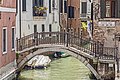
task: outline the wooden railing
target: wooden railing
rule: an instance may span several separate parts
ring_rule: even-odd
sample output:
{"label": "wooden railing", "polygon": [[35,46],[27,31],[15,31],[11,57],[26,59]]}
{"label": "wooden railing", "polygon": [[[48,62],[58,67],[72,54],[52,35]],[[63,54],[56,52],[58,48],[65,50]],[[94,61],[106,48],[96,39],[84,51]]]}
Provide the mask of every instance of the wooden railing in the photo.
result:
{"label": "wooden railing", "polygon": [[110,48],[104,47],[104,45],[102,43],[87,39],[83,38],[79,35],[74,34],[70,34],[66,32],[42,32],[40,33],[36,33],[20,38],[22,39],[17,39],[17,51],[21,51],[25,49],[29,48],[43,44],[54,44],[63,45],[67,47],[69,47],[67,46],[73,47],[77,49],[85,52],[100,59],[114,59],[116,58],[115,54],[116,56],[116,49],[114,48]]}

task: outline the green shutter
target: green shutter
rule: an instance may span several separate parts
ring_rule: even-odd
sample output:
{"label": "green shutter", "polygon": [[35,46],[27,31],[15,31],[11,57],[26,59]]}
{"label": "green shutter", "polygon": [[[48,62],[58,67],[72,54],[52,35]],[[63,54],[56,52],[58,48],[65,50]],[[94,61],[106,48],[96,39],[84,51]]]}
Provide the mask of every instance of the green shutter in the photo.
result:
{"label": "green shutter", "polygon": [[105,18],[106,16],[106,9],[105,4],[105,0],[100,0],[100,12],[101,18]]}

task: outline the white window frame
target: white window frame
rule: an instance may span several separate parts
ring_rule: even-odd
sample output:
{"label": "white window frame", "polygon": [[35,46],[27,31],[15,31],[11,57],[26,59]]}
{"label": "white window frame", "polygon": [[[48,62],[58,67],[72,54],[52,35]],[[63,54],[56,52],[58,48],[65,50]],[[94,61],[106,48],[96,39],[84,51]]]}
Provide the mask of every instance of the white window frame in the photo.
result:
{"label": "white window frame", "polygon": [[[82,14],[80,15],[85,14],[85,17],[87,17],[88,12],[87,14],[88,10],[88,2],[83,0],[83,1],[80,2],[80,6],[81,4],[80,9],[80,14]],[[82,3],[86,3],[86,13],[82,13],[82,9],[83,11],[82,6],[83,8],[82,4]],[[82,17],[84,16],[80,16]]]}
{"label": "white window frame", "polygon": [[[12,48],[12,52],[13,51],[15,50],[15,44],[16,46],[15,41],[15,27],[12,27],[13,30],[14,28],[14,48]],[[12,29],[11,31],[11,44],[12,42]],[[12,43],[11,46],[12,47]]]}
{"label": "white window frame", "polygon": [[[2,32],[2,52],[3,54],[7,54],[7,45],[8,47],[7,42],[7,38],[8,40],[7,35],[7,27],[3,27]],[[3,30],[6,29],[6,51],[3,51]]]}

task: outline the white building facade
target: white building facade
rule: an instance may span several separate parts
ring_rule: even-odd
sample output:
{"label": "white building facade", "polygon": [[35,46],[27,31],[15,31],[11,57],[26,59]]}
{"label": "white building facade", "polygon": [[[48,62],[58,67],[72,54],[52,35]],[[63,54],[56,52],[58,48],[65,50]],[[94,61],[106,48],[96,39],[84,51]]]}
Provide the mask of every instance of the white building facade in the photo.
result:
{"label": "white building facade", "polygon": [[90,0],[80,0],[80,18],[84,20],[86,20],[86,19],[88,15],[91,19],[91,4]]}
{"label": "white building facade", "polygon": [[19,38],[20,38],[27,35],[37,32],[56,32],[60,31],[59,20],[59,0],[18,0],[17,9],[16,25],[16,37]]}

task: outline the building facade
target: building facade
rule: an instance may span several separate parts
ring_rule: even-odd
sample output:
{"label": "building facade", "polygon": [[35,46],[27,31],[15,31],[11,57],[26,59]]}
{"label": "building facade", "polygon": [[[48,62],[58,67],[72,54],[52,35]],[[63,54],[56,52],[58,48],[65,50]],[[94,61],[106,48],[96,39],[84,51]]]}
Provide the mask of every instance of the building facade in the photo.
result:
{"label": "building facade", "polygon": [[18,0],[17,9],[16,25],[17,26],[16,30],[17,34],[17,38],[20,38],[27,35],[37,32],[50,32],[55,31],[53,32],[60,31],[59,20],[59,1],[57,0],[48,0],[50,1],[46,0]]}
{"label": "building facade", "polygon": [[[120,32],[120,27],[119,29],[120,25],[120,7],[119,9],[120,5],[120,0],[93,0],[94,2],[94,9],[93,7],[94,11],[93,9],[94,17],[94,34],[93,38],[98,40],[103,39],[104,45],[105,46],[113,47],[115,46],[114,35],[116,33]],[[100,35],[97,35],[98,34]]]}
{"label": "building facade", "polygon": [[67,6],[68,8],[67,4],[67,0],[59,0],[60,6],[59,4],[59,9],[60,15],[59,13],[60,17],[60,26],[61,28],[60,27],[61,31],[67,31],[67,8],[68,10]]}
{"label": "building facade", "polygon": [[87,20],[88,15],[91,19],[91,4],[90,0],[80,0],[80,15],[81,21],[87,21]]}
{"label": "building facade", "polygon": [[70,27],[70,31],[75,33],[80,34],[81,27],[80,26],[80,14],[79,16],[80,12],[80,0],[68,0],[68,24],[67,22],[69,29]]}
{"label": "building facade", "polygon": [[60,0],[60,5],[61,3],[60,8],[60,16],[61,16],[60,20],[61,24],[60,22],[61,26],[62,30],[63,30],[76,33],[80,33],[80,27],[81,29],[80,20],[80,0],[74,0],[76,1],[72,0]]}
{"label": "building facade", "polygon": [[114,47],[114,48],[118,47],[118,51],[116,53],[116,59],[117,57],[115,67],[116,67],[115,70],[116,71],[115,74],[115,80],[120,80],[117,78],[120,78],[120,70],[119,72],[120,66],[120,62],[119,64],[120,58],[120,46],[119,44],[120,38],[117,39],[119,40],[116,40],[115,33],[116,35],[117,33],[119,38],[120,29],[120,0],[93,0],[94,2],[94,11],[93,9],[94,17],[94,34],[93,36],[95,40],[101,41],[103,42],[105,47]]}
{"label": "building facade", "polygon": [[[90,0],[80,0],[80,12],[81,26],[82,26],[81,29],[81,35],[84,37],[88,37],[89,35],[87,29],[87,24],[88,16],[90,20],[91,18],[91,4]],[[84,22],[86,25],[85,27],[83,24]]]}
{"label": "building facade", "polygon": [[15,46],[15,20],[16,4],[16,0],[0,0],[0,80],[11,80],[15,77],[16,61]]}

